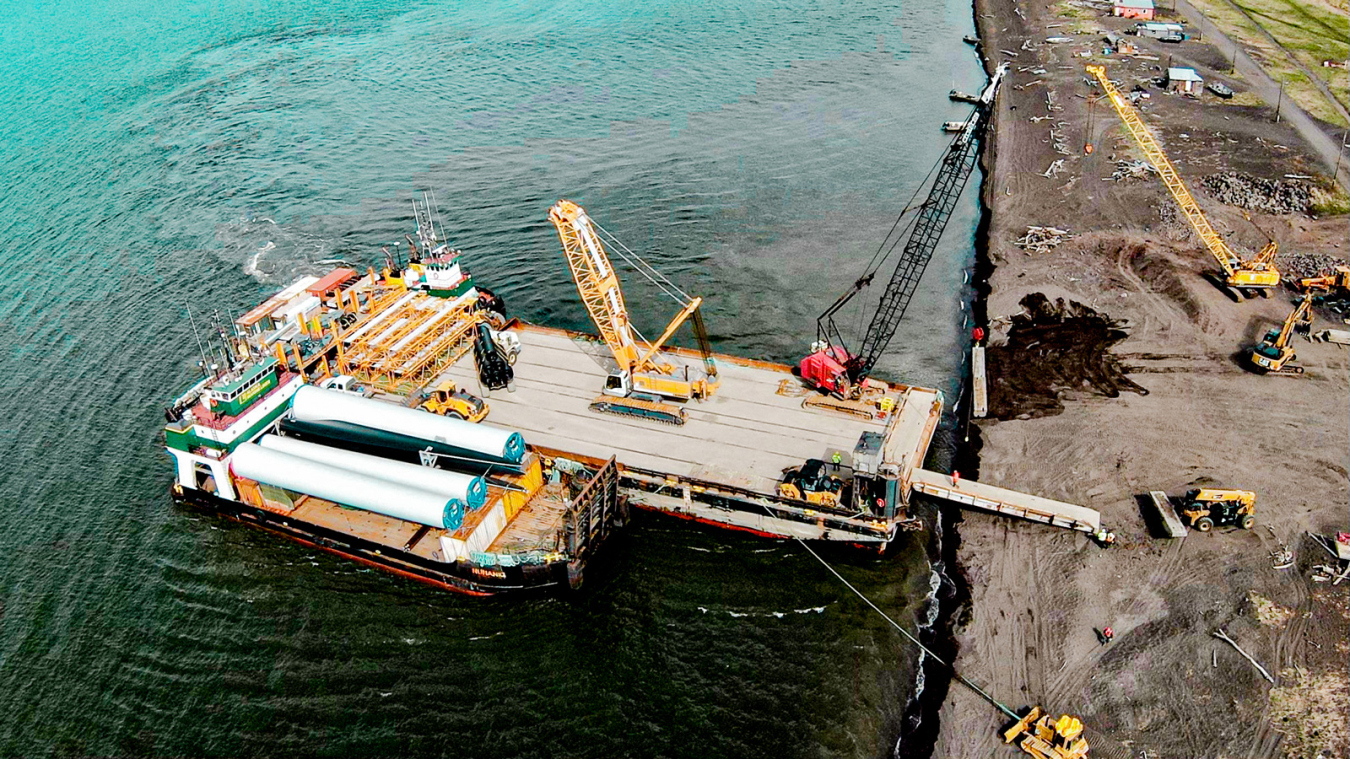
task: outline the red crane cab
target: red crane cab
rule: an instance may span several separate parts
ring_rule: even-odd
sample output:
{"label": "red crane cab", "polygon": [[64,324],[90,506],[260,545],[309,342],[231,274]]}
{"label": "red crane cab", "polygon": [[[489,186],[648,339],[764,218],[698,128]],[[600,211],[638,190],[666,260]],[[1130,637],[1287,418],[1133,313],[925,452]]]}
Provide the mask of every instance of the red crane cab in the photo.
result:
{"label": "red crane cab", "polygon": [[801,360],[799,367],[800,376],[811,387],[844,397],[848,395],[851,388],[845,364],[852,357],[844,349],[831,346],[827,346],[816,350]]}

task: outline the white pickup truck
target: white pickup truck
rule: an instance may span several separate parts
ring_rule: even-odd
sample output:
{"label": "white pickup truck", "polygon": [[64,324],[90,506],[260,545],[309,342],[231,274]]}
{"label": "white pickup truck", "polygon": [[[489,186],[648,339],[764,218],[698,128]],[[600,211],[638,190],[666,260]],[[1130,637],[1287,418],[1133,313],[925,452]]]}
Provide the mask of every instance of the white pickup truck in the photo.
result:
{"label": "white pickup truck", "polygon": [[355,378],[347,375],[339,375],[321,379],[317,384],[318,387],[370,398],[372,393],[369,389],[359,384]]}

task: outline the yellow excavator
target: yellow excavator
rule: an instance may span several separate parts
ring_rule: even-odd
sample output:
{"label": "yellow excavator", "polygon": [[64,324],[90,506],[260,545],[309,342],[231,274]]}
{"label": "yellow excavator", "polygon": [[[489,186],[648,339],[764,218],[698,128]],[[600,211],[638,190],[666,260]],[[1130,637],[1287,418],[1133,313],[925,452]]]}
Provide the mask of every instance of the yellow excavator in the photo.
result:
{"label": "yellow excavator", "polygon": [[1023,751],[1037,759],[1084,759],[1088,758],[1089,744],[1083,736],[1084,726],[1079,718],[1069,715],[1064,715],[1055,720],[1038,706],[1033,706],[1028,714],[1004,732],[1005,743],[1018,745]]}
{"label": "yellow excavator", "polygon": [[1314,290],[1308,292],[1285,320],[1280,328],[1268,331],[1260,344],[1252,348],[1250,355],[1251,362],[1260,370],[1266,373],[1295,375],[1303,373],[1303,367],[1288,363],[1296,359],[1295,349],[1288,343],[1296,330],[1310,326],[1312,321],[1311,304],[1318,291]]}
{"label": "yellow excavator", "polygon": [[[591,410],[679,425],[686,421],[683,410],[664,401],[708,398],[720,384],[700,310],[701,298],[689,296],[612,237],[622,257],[680,303],[681,309],[657,339],[648,343],[632,325],[618,278],[599,235],[602,231],[578,204],[562,199],[550,209],[549,216],[557,231],[579,295],[616,363],[618,369],[607,377],[603,393],[590,406]],[[693,370],[687,365],[671,363],[660,348],[685,321],[690,321],[698,338],[703,362],[702,370]]]}
{"label": "yellow excavator", "polygon": [[1085,69],[1095,77],[1127,128],[1150,162],[1156,169],[1190,224],[1223,271],[1223,282],[1236,299],[1254,293],[1265,295],[1280,283],[1281,275],[1274,263],[1278,250],[1278,243],[1271,241],[1253,257],[1244,259],[1231,249],[1214,229],[1186,187],[1162,149],[1131,103],[1122,95],[1108,77],[1103,66],[1091,65]]}

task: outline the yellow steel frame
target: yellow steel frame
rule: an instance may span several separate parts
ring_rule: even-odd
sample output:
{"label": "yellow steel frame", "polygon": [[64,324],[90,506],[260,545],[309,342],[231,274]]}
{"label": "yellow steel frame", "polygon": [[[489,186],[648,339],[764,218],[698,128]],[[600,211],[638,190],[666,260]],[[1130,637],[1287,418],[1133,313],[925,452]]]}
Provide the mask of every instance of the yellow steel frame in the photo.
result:
{"label": "yellow steel frame", "polygon": [[1107,76],[1104,66],[1091,65],[1086,67],[1087,71],[1095,76],[1128,130],[1155,168],[1195,231],[1224,271],[1228,284],[1237,287],[1273,287],[1279,283],[1280,275],[1273,262],[1278,249],[1278,244],[1272,241],[1254,258],[1244,262],[1237,256],[1214,229],[1188,190],[1152,133],[1142,121],[1136,109],[1121,94]]}
{"label": "yellow steel frame", "polygon": [[[341,350],[338,357],[340,371],[386,392],[404,392],[420,387],[432,379],[440,370],[456,361],[472,346],[473,329],[482,318],[469,302],[448,310],[436,308],[445,301],[426,295],[418,295],[387,316],[390,326],[405,318],[405,323],[391,330],[384,326]],[[363,324],[392,305],[392,299],[385,298],[378,304],[385,308],[374,309]],[[394,348],[417,329],[422,332],[404,345]],[[397,290],[393,296],[402,296],[405,291]]]}

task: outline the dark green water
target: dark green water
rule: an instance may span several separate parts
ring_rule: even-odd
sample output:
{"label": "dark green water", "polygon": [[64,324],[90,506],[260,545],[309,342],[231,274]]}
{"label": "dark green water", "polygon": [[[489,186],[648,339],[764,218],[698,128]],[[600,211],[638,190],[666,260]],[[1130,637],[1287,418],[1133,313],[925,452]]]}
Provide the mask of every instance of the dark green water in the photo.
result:
{"label": "dark green water", "polygon": [[[10,6],[0,30],[0,383],[0,756],[875,756],[896,753],[916,654],[795,546],[639,517],[573,598],[519,602],[466,600],[171,507],[159,408],[191,379],[192,342],[183,307],[241,312],[297,273],[336,257],[370,263],[379,246],[411,229],[411,192],[434,189],[450,236],[516,316],[561,327],[587,327],[546,213],[556,198],[567,196],[692,293],[704,295],[717,350],[788,362],[813,339],[815,315],[849,284],[946,143],[937,126],[967,111],[946,101],[949,88],[976,90],[984,78],[963,36],[972,28],[969,3],[569,2],[451,3],[65,0]],[[955,393],[976,207],[970,190],[880,373]],[[923,615],[930,573],[917,542],[885,560],[832,552],[842,572],[899,620]],[[628,296],[641,326],[663,323],[668,305],[630,278]]]}

